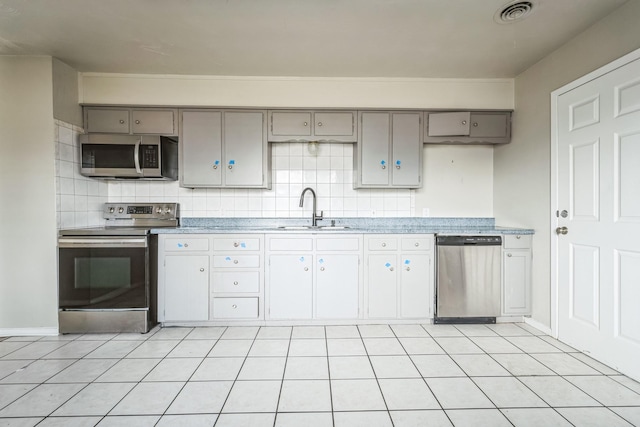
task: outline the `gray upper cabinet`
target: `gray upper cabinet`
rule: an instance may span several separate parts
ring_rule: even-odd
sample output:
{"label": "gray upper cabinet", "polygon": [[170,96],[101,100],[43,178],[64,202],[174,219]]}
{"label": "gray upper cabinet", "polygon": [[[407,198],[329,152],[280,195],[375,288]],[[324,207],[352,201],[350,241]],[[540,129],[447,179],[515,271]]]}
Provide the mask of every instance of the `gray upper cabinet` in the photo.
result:
{"label": "gray upper cabinet", "polygon": [[510,142],[511,130],[511,111],[457,111],[455,112],[425,112],[424,143],[431,143],[489,144],[500,144]]}
{"label": "gray upper cabinet", "polygon": [[314,141],[333,142],[357,142],[356,111],[315,111],[299,110],[293,111],[269,110],[269,126],[268,139],[272,142]]}
{"label": "gray upper cabinet", "polygon": [[181,115],[182,119],[180,145],[181,149],[181,186],[188,187],[235,188],[271,188],[270,153],[266,138],[266,111],[246,110],[231,111],[219,110],[182,110]]}
{"label": "gray upper cabinet", "polygon": [[359,112],[359,131],[360,135],[354,169],[356,176],[354,188],[418,188],[422,186],[422,169],[423,147],[422,139],[421,112],[367,112]]}
{"label": "gray upper cabinet", "polygon": [[169,136],[178,134],[178,128],[176,124],[177,116],[177,109],[171,109],[121,108],[117,107],[85,107],[84,112],[84,121],[85,131],[92,133],[148,134],[152,134],[165,135]]}

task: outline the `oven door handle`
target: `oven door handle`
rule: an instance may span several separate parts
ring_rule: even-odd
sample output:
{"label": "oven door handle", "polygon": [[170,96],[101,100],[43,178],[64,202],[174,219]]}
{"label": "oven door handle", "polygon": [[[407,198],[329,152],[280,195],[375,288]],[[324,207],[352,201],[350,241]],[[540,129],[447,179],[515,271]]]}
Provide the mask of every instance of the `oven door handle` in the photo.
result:
{"label": "oven door handle", "polygon": [[58,240],[58,248],[111,248],[134,247],[146,247],[148,246],[146,237],[128,238],[124,237],[114,238],[80,238],[60,237]]}

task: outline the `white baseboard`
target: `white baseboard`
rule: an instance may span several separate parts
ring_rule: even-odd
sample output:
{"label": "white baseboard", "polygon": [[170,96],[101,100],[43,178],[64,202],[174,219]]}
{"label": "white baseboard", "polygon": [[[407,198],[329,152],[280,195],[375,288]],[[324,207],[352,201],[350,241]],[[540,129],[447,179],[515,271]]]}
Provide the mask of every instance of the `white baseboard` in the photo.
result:
{"label": "white baseboard", "polygon": [[552,332],[551,328],[535,320],[525,316],[524,321],[525,323],[535,328],[548,335],[552,336]]}
{"label": "white baseboard", "polygon": [[25,336],[55,336],[59,335],[58,328],[56,327],[43,327],[39,328],[0,328],[0,337]]}

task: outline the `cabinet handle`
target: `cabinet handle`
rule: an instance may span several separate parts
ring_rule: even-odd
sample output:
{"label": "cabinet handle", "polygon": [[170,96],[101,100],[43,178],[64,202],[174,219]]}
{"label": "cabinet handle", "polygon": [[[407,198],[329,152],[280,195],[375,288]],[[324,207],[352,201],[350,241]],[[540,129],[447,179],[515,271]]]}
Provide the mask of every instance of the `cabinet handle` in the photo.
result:
{"label": "cabinet handle", "polygon": [[200,272],[204,272],[206,270],[204,268],[200,268]]}
{"label": "cabinet handle", "polygon": [[184,243],[184,247],[187,248],[189,246],[188,243]]}
{"label": "cabinet handle", "polygon": [[121,119],[120,121],[119,119],[119,123],[121,124],[124,124],[125,122],[125,121]]}
{"label": "cabinet handle", "polygon": [[322,267],[321,266],[320,271],[325,271],[325,269],[326,268]]}
{"label": "cabinet handle", "polygon": [[231,169],[229,170],[233,169],[233,165],[229,164],[231,165],[228,165],[228,169]]}
{"label": "cabinet handle", "polygon": [[419,242],[416,242],[415,245],[415,247],[419,247],[420,243],[419,245]]}
{"label": "cabinet handle", "polygon": [[507,257],[512,257],[512,255],[513,254],[509,253],[508,252]]}
{"label": "cabinet handle", "polygon": [[233,261],[234,264],[238,264],[238,260],[237,259]]}
{"label": "cabinet handle", "polygon": [[233,284],[236,286],[239,284],[238,281],[234,281]]}
{"label": "cabinet handle", "polygon": [[381,167],[382,169],[386,169],[386,165],[384,164],[382,164]]}
{"label": "cabinet handle", "polygon": [[239,245],[239,243],[238,242],[234,242],[233,246],[236,247],[240,246]]}
{"label": "cabinet handle", "polygon": [[386,247],[387,245],[384,241],[381,245],[382,247]]}
{"label": "cabinet handle", "polygon": [[308,126],[308,122],[304,122],[304,125],[305,127]]}
{"label": "cabinet handle", "polygon": [[308,271],[308,267],[304,267],[304,271]]}
{"label": "cabinet handle", "polygon": [[214,164],[213,167],[213,168],[215,171],[218,167],[218,165]]}
{"label": "cabinet handle", "polygon": [[390,271],[394,271],[394,267],[390,267],[389,269]]}
{"label": "cabinet handle", "polygon": [[410,267],[406,267],[406,271],[410,271]]}
{"label": "cabinet handle", "polygon": [[233,309],[237,309],[237,305],[235,304],[233,304],[232,307]]}
{"label": "cabinet handle", "polygon": [[135,120],[136,125],[137,124],[140,124],[140,120]]}
{"label": "cabinet handle", "polygon": [[466,125],[467,123],[466,119],[465,121],[464,119],[461,123],[462,125]]}
{"label": "cabinet handle", "polygon": [[519,235],[515,237],[517,238],[515,239],[521,239],[521,236]]}
{"label": "cabinet handle", "polygon": [[323,125],[322,122],[317,122],[319,123],[316,125],[321,126]]}
{"label": "cabinet handle", "polygon": [[396,165],[396,169],[401,169],[401,166],[400,165]]}

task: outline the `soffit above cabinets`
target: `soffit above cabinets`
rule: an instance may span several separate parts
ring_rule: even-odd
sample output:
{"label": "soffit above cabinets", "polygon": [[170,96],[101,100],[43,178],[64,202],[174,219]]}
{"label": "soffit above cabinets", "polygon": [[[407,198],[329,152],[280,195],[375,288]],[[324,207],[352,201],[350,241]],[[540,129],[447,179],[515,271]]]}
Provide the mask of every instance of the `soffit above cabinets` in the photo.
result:
{"label": "soffit above cabinets", "polygon": [[162,0],[3,0],[0,4],[0,55],[48,55],[56,57],[81,72],[237,76],[361,77],[458,78],[513,78],[622,5],[628,0],[531,0],[533,12],[524,20],[507,24],[496,23],[494,17],[510,0],[333,0],[329,1],[295,0],[198,0],[188,1]]}

